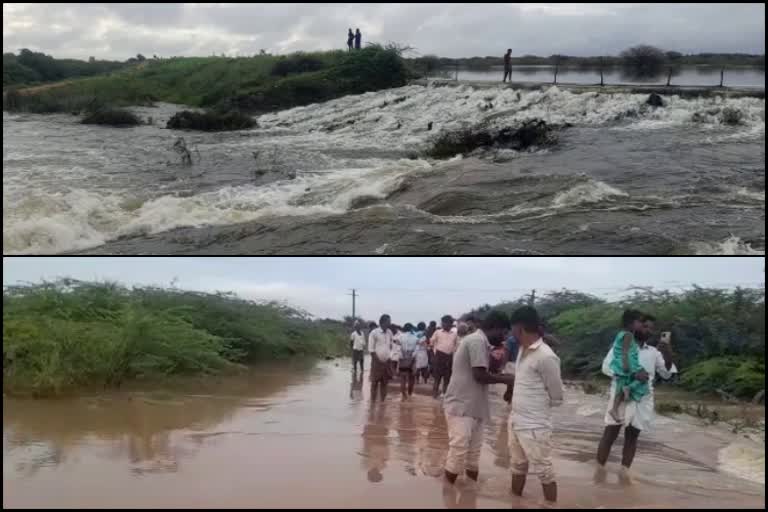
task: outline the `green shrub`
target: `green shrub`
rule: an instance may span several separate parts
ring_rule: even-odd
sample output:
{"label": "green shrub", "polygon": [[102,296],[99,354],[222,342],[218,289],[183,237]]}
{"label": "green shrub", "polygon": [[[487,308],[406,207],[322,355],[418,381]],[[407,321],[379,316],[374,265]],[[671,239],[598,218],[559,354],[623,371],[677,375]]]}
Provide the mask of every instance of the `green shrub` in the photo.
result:
{"label": "green shrub", "polygon": [[684,371],[681,380],[682,385],[688,389],[695,391],[711,391],[719,389],[743,399],[752,399],[755,394],[765,387],[765,362],[741,357],[719,357],[697,363]]}
{"label": "green shrub", "polygon": [[302,73],[318,71],[325,67],[325,63],[317,57],[301,53],[297,53],[292,55],[280,57],[274,65],[271,71],[271,75],[283,77],[295,73]]}
{"label": "green shrub", "polygon": [[346,332],[341,322],[313,321],[300,311],[278,304],[247,301],[228,294],[211,294],[159,288],[127,288],[114,284],[61,280],[52,283],[6,287],[4,292],[3,325],[3,372],[5,392],[53,395],[86,386],[117,386],[134,378],[160,378],[170,375],[195,375],[218,373],[240,364],[285,357],[338,355],[346,351]]}
{"label": "green shrub", "polygon": [[125,127],[134,126],[142,124],[140,119],[134,114],[126,110],[120,109],[100,109],[85,116],[82,121],[83,124],[88,124],[105,125],[117,127]]}
{"label": "green shrub", "polygon": [[203,112],[182,111],[177,113],[168,120],[166,127],[170,129],[214,131],[238,130],[251,128],[255,126],[256,122],[249,116],[235,112],[220,113],[211,111]]}

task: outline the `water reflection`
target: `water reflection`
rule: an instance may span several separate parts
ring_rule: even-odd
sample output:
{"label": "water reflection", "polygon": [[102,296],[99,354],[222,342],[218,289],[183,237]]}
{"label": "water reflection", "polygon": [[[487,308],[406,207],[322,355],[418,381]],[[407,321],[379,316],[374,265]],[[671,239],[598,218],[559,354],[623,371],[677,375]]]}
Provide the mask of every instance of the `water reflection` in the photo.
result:
{"label": "water reflection", "polygon": [[359,376],[353,370],[352,377],[350,388],[350,400],[357,402],[361,401],[363,398],[363,373],[361,372]]}
{"label": "water reflection", "polygon": [[18,478],[32,477],[42,468],[60,466],[86,445],[102,457],[113,460],[127,460],[131,474],[138,476],[150,473],[178,472],[181,461],[196,454],[207,438],[220,433],[202,433],[230,420],[241,409],[269,410],[274,403],[264,398],[318,375],[303,365],[294,365],[286,372],[271,372],[264,368],[236,377],[209,380],[204,382],[168,384],[168,390],[148,392],[134,391],[83,398],[48,400],[3,399],[4,475],[7,464]]}
{"label": "water reflection", "polygon": [[385,403],[380,403],[377,405],[372,402],[368,414],[368,420],[363,430],[362,465],[367,474],[367,477],[370,482],[377,483],[383,480],[383,471],[386,467],[390,456],[388,433],[389,418],[386,414]]}
{"label": "water reflection", "polygon": [[416,447],[419,434],[418,428],[415,419],[415,407],[413,401],[409,402],[401,402],[398,407],[399,411],[399,420],[397,428],[397,432],[399,441],[396,450],[399,458],[405,462],[405,469],[407,473],[416,476]]}
{"label": "water reflection", "polygon": [[477,508],[477,491],[475,486],[466,484],[468,485],[443,485],[443,500],[444,504],[447,509],[472,509]]}

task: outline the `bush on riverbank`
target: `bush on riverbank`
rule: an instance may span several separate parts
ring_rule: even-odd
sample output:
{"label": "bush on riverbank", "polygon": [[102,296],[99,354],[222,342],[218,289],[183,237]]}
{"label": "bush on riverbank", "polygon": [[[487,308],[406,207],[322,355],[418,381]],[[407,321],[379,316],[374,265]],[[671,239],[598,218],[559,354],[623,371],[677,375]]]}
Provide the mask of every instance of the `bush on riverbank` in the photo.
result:
{"label": "bush on riverbank", "polygon": [[256,126],[256,122],[249,116],[234,112],[227,112],[223,113],[213,112],[202,112],[182,111],[177,113],[168,120],[166,127],[170,129],[211,131],[222,131],[247,129]]}
{"label": "bush on riverbank", "polygon": [[118,109],[110,108],[108,109],[102,109],[88,114],[80,121],[84,124],[106,125],[116,127],[123,127],[136,126],[143,123],[135,114],[123,109]]}
{"label": "bush on riverbank", "polygon": [[[697,392],[714,393],[718,390],[742,399],[751,400],[764,387],[765,333],[764,288],[736,288],[731,290],[695,287],[680,293],[658,290],[643,290],[615,302],[607,302],[594,296],[566,290],[538,297],[535,305],[544,319],[546,328],[562,341],[558,349],[564,374],[569,377],[588,378],[601,375],[602,362],[619,327],[619,320],[624,309],[630,307],[655,315],[657,331],[671,331],[674,356],[681,373],[681,386]],[[495,306],[505,311],[513,310],[529,301],[527,296]],[[489,304],[471,312],[480,317],[492,308]]]}
{"label": "bush on riverbank", "polygon": [[740,398],[751,399],[761,390],[765,388],[765,362],[747,358],[730,356],[731,357],[718,357],[697,363],[686,370],[682,377],[681,382],[685,388],[694,391],[704,391],[719,390]]}
{"label": "bush on riverbank", "polygon": [[350,94],[358,94],[390,88],[404,86],[411,76],[401,55],[404,50],[395,46],[370,45],[358,51],[339,54],[334,64],[323,70],[292,75],[260,86],[226,99],[218,107],[225,109],[234,107],[240,110],[256,113],[285,109],[331,100]]}
{"label": "bush on riverbank", "polygon": [[235,368],[239,364],[296,355],[320,356],[340,354],[346,347],[346,338],[341,323],[337,326],[310,320],[301,312],[284,305],[247,301],[228,294],[215,294],[158,288],[128,288],[115,284],[61,280],[52,283],[7,287],[4,291],[3,324],[3,380],[5,393],[29,393],[39,396],[54,395],[82,387],[111,387],[136,378],[160,378],[171,375],[212,374]]}

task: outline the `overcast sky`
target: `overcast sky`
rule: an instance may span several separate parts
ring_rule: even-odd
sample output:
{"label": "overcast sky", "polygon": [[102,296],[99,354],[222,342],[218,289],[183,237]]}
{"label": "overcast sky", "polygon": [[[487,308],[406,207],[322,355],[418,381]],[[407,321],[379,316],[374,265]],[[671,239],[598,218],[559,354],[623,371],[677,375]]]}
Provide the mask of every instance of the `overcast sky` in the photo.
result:
{"label": "overcast sky", "polygon": [[320,317],[340,318],[351,313],[350,288],[358,288],[358,314],[368,319],[376,319],[383,312],[390,312],[395,322],[439,319],[442,314],[458,315],[476,306],[515,298],[535,288],[540,296],[548,290],[567,288],[590,292],[608,299],[622,296],[627,286],[638,285],[677,289],[695,284],[725,287],[758,285],[764,282],[764,261],[763,257],[627,258],[483,258],[329,257],[295,258],[291,257],[247,258],[54,257],[48,258],[4,257],[3,284],[67,277],[83,279],[114,280],[127,284],[169,285],[174,278],[179,288],[209,291],[233,291],[246,298],[286,301]]}
{"label": "overcast sky", "polygon": [[685,53],[710,52],[765,53],[765,3],[675,4],[477,4],[162,4],[82,4],[3,4],[3,52],[15,52],[24,47],[62,57],[86,59],[90,56],[122,60],[140,53],[149,56],[204,56],[213,54],[252,55],[263,49],[273,53],[346,47],[346,29],[360,27],[365,41],[396,42],[413,46],[421,53],[452,57],[498,55],[511,46],[516,54],[614,55],[632,45],[646,43]]}

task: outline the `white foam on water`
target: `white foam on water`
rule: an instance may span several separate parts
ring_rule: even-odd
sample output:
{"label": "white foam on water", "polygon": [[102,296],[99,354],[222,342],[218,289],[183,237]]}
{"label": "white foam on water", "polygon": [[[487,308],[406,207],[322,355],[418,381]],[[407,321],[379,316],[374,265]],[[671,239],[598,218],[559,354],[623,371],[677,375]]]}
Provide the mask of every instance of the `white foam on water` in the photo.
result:
{"label": "white foam on water", "polygon": [[[553,86],[546,90],[518,91],[509,88],[475,89],[470,86],[450,87],[407,86],[402,88],[353,96],[261,116],[258,123],[267,130],[286,127],[304,133],[310,130],[327,141],[341,142],[346,148],[370,143],[370,136],[394,149],[422,148],[437,132],[486,122],[492,126],[514,125],[533,118],[543,119],[549,123],[599,126],[622,119],[628,129],[658,129],[691,124],[694,113],[721,108],[726,104],[743,112],[745,126],[749,129],[764,130],[765,109],[764,100],[757,98],[730,98],[723,103],[720,98],[681,98],[677,96],[665,97],[666,106],[655,109],[645,105],[648,94],[573,93]],[[330,126],[335,128],[330,132],[322,131]],[[634,117],[626,117],[627,112],[634,113]],[[712,123],[717,122],[717,116],[713,116]],[[484,108],[491,103],[494,108]]]}
{"label": "white foam on water", "polygon": [[738,198],[744,198],[763,203],[765,202],[765,191],[751,190],[745,187],[731,187],[731,192]]}
{"label": "white foam on water", "polygon": [[720,242],[696,242],[691,244],[693,250],[696,255],[765,255],[764,251],[757,250],[752,248],[750,243],[745,243],[739,237],[732,236]]}
{"label": "white foam on water", "polygon": [[[431,162],[398,158],[425,150],[441,131],[483,123],[496,127],[514,125],[533,118],[584,126],[614,126],[619,118],[622,125],[649,130],[690,125],[694,114],[733,106],[743,112],[743,127],[721,135],[734,136],[741,132],[764,137],[765,101],[757,98],[722,99],[665,97],[666,107],[654,109],[644,106],[648,94],[589,93],[577,94],[553,86],[544,90],[518,91],[509,88],[437,87],[407,86],[401,88],[363,94],[260,116],[258,129],[246,133],[201,135],[202,140],[230,152],[248,154],[255,149],[276,148],[298,178],[264,185],[226,186],[216,191],[184,197],[164,195],[147,199],[141,188],[147,184],[139,182],[135,191],[123,188],[127,180],[110,188],[110,180],[97,173],[110,163],[105,149],[82,152],[92,165],[57,170],[42,162],[31,169],[18,165],[19,172],[4,171],[3,247],[6,253],[53,253],[98,245],[121,235],[155,233],[183,226],[230,224],[275,215],[316,216],[346,212],[359,196],[385,197],[405,176],[431,167]],[[523,206],[497,215],[521,215],[555,211],[569,207],[607,203],[608,209],[628,194],[602,182],[592,180],[557,194],[549,206]],[[495,215],[472,218],[441,218],[442,222],[490,222]],[[764,201],[764,195],[745,190],[740,197]],[[522,153],[498,151],[501,160],[518,158]],[[4,149],[4,159],[26,158]],[[716,116],[703,124],[717,126]],[[734,244],[723,243],[722,251]],[[4,112],[4,120],[13,120]]]}
{"label": "white foam on water", "polygon": [[223,188],[216,191],[185,197],[167,195],[145,201],[137,207],[134,199],[79,190],[53,194],[38,192],[13,201],[6,197],[3,220],[3,250],[9,254],[40,253],[47,254],[96,246],[121,236],[131,236],[157,233],[179,227],[233,224],[271,216],[318,216],[343,213],[349,209],[353,201],[360,197],[384,197],[398,186],[402,177],[410,172],[429,168],[429,164],[423,161],[400,160],[383,167],[368,169],[345,169],[257,186],[249,185]]}
{"label": "white foam on water", "polygon": [[723,471],[733,474],[739,477],[756,483],[765,484],[765,449],[764,440],[762,444],[750,441],[746,439],[739,439],[718,451],[718,468]]}
{"label": "white foam on water", "polygon": [[630,197],[627,193],[611,186],[601,181],[589,180],[588,182],[579,184],[565,191],[558,193],[552,201],[552,205],[557,208],[571,207],[586,204],[594,204],[607,202],[617,200],[615,199]]}

